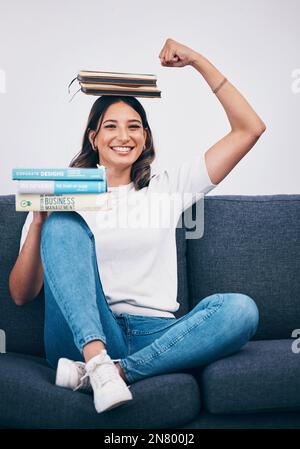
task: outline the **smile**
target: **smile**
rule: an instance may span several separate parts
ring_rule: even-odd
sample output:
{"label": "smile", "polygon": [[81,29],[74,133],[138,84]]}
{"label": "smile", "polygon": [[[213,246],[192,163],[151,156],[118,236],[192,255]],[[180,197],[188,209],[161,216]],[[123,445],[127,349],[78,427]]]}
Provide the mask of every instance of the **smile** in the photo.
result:
{"label": "smile", "polygon": [[134,147],[121,147],[115,146],[117,147],[110,147],[113,151],[119,154],[127,154],[131,151],[132,151]]}

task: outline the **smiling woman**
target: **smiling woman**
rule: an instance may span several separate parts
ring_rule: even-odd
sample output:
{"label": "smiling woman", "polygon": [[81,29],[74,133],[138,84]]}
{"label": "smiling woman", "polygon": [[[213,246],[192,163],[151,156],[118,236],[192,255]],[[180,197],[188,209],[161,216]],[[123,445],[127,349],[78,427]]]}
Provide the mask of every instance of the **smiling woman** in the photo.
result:
{"label": "smiling woman", "polygon": [[71,162],[70,167],[96,167],[98,163],[106,167],[106,171],[108,186],[113,187],[133,183],[136,191],[149,185],[151,170],[150,165],[155,158],[155,152],[151,130],[143,107],[135,97],[117,96],[102,96],[96,100],[90,112],[86,129],[83,138],[82,147],[79,153]]}
{"label": "smiling woman", "polygon": [[[155,157],[152,135],[144,109],[135,97],[103,96],[97,99],[91,109],[80,152],[71,163],[71,167],[95,167],[99,163],[105,166],[113,203],[110,211],[54,212],[42,223],[28,214],[22,233],[19,256],[10,276],[10,290],[16,304],[21,305],[36,297],[44,281],[45,301],[45,349],[47,360],[56,370],[56,385],[76,390],[93,389],[96,412],[100,413],[134,399],[127,385],[152,376],[176,372],[208,364],[238,351],[255,334],[259,317],[257,306],[252,298],[242,293],[214,293],[202,299],[185,315],[177,319],[174,314],[179,308],[177,292],[178,272],[176,238],[177,224],[184,211],[213,189],[222,180],[253,145],[264,129],[264,124],[247,102],[229,82],[208,62],[194,51],[168,38],[160,54],[164,65],[179,67],[192,64],[205,78],[224,107],[233,131],[203,154],[199,154],[179,165],[169,167],[151,176],[151,163]],[[170,201],[175,200],[168,209],[166,201],[159,209],[162,193]],[[169,215],[159,216],[161,210]]]}

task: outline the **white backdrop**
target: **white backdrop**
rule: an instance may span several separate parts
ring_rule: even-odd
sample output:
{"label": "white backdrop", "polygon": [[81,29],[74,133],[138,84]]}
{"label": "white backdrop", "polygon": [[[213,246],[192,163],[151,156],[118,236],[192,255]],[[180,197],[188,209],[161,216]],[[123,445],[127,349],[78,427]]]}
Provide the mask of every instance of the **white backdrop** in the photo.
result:
{"label": "white backdrop", "polygon": [[123,72],[152,73],[156,75],[158,88],[162,91],[162,99],[139,98],[147,113],[158,157],[153,164],[153,170],[177,164],[205,150],[230,131],[229,122],[221,104],[199,73],[193,67],[171,68],[161,66],[158,56],[167,38],[172,38],[202,54],[214,64],[246,98],[267,125],[267,130],[253,148],[211,194],[256,194],[300,193],[299,166],[300,148],[300,0],[184,0],[154,0],[149,4],[136,0],[107,2],[96,0],[0,0],[0,194],[16,193],[15,182],[11,180],[11,168],[16,167],[65,167],[79,150],[89,111],[96,98],[79,92],[70,103],[66,86],[80,69]]}

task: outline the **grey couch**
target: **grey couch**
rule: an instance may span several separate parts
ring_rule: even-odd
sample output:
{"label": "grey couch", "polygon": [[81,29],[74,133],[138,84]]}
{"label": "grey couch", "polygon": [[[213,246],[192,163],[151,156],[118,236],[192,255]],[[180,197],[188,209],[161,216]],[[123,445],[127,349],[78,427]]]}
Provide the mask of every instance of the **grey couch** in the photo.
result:
{"label": "grey couch", "polygon": [[134,400],[116,409],[100,414],[95,413],[91,395],[54,386],[55,372],[47,363],[44,357],[43,334],[44,302],[43,290],[33,302],[21,307],[16,306],[9,296],[8,277],[18,254],[20,234],[27,213],[15,212],[14,195],[0,197],[0,328],[6,331],[6,353],[0,354],[0,427],[5,428],[171,428],[175,429],[234,428],[300,428],[300,353],[292,352],[292,330],[300,328],[300,195],[252,196],[209,196],[205,198],[205,231],[202,239],[185,239],[185,228],[176,229],[178,260],[178,296],[181,306],[176,316],[184,314],[203,298],[217,292],[242,292],[252,297],[257,303],[260,313],[260,322],[256,335],[237,353],[206,366],[178,373],[157,376],[137,382],[131,386]]}

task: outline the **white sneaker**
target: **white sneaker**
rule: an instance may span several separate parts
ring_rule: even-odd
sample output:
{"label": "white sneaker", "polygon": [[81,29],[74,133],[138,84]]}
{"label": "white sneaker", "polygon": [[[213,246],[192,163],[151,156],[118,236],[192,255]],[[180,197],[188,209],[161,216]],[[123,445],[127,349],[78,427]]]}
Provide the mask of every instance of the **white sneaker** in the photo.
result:
{"label": "white sneaker", "polygon": [[70,360],[66,358],[60,358],[57,367],[55,384],[60,387],[69,388],[75,391],[80,390],[88,392],[92,392],[92,388],[89,381],[89,378],[82,379],[86,373],[85,367],[85,363],[77,361]]}
{"label": "white sneaker", "polygon": [[[71,389],[75,391],[79,390],[91,393],[93,390],[90,381],[89,376],[85,377],[86,371],[84,362],[75,361],[65,358],[60,358],[57,367],[55,384],[58,386]],[[112,359],[113,362],[117,362],[122,359]],[[130,388],[130,386],[127,387]]]}
{"label": "white sneaker", "polygon": [[81,380],[85,380],[88,376],[94,392],[94,402],[97,413],[112,409],[123,404],[124,403],[133,399],[133,397],[127,385],[120,375],[112,360],[107,353],[105,349],[103,349],[100,354],[89,360],[85,365],[86,373]]}

